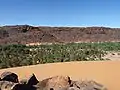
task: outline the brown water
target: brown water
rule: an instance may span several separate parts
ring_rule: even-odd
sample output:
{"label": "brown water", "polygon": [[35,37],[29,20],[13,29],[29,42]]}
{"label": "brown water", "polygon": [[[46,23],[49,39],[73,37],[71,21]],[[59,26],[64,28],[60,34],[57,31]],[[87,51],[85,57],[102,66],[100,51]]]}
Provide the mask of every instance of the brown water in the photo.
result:
{"label": "brown water", "polygon": [[21,78],[28,78],[32,73],[36,73],[35,74],[39,80],[43,80],[42,79],[57,75],[67,75],[71,76],[71,78],[76,80],[77,79],[88,79],[88,80],[92,79],[104,85],[109,89],[107,90],[120,90],[120,61],[99,61],[95,62],[94,60],[94,62],[90,61],[91,62],[76,62],[60,63],[48,64],[40,65],[36,65],[24,67],[15,68],[5,69],[1,69],[0,72],[1,73],[4,71],[12,71],[18,74],[21,80]]}

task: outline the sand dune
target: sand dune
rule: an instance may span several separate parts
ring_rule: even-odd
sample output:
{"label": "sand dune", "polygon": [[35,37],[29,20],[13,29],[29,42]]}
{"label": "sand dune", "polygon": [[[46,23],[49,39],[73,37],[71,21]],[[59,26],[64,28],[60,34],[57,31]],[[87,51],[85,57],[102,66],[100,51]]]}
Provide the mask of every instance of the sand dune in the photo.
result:
{"label": "sand dune", "polygon": [[109,89],[107,90],[120,90],[120,79],[119,81],[120,77],[120,69],[119,71],[120,65],[120,61],[98,61],[94,62],[91,61],[87,62],[74,62],[60,63],[48,64],[36,65],[20,67],[15,68],[3,69],[0,70],[0,74],[5,71],[12,71],[18,74],[21,80],[21,78],[27,78],[33,73],[35,73],[37,77],[39,80],[49,77],[57,75],[67,75],[71,76],[71,78],[76,80],[77,79],[88,79],[88,80],[92,79],[104,85]]}

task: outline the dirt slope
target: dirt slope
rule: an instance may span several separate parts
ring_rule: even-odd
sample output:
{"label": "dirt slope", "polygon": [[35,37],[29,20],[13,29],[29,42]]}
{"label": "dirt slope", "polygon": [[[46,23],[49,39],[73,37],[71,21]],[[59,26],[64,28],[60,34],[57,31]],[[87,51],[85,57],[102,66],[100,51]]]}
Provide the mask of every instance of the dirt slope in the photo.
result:
{"label": "dirt slope", "polygon": [[120,61],[99,61],[95,62],[94,60],[94,62],[90,61],[91,62],[75,62],[59,63],[50,64],[38,65],[28,66],[15,68],[5,69],[1,69],[0,72],[1,73],[4,71],[11,71],[15,72],[19,75],[20,79],[23,78],[28,78],[31,73],[35,73],[36,74],[38,79],[40,80],[51,76],[58,75],[68,75],[72,77],[72,79],[91,79],[95,80],[100,83],[104,85],[109,89],[107,90],[120,90],[120,79],[119,81],[120,77],[120,69],[119,71],[120,65]]}

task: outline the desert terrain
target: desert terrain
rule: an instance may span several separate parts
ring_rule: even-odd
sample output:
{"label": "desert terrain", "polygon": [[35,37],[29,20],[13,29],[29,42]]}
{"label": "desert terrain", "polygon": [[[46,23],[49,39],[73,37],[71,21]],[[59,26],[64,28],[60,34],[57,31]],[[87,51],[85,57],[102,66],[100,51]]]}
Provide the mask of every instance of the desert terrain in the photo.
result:
{"label": "desert terrain", "polygon": [[90,80],[91,80],[91,79],[96,81],[102,84],[106,87],[109,89],[107,90],[120,90],[120,85],[119,87],[120,82],[119,77],[120,79],[120,72],[119,70],[120,66],[120,62],[118,61],[89,61],[87,62],[83,61],[81,62],[73,62],[59,63],[47,64],[43,64],[28,66],[19,67],[15,68],[3,69],[0,70],[0,74],[5,71],[11,71],[17,73],[19,75],[19,79],[26,78],[28,78],[33,72],[36,75],[39,80],[41,80],[52,76],[59,75],[69,75],[72,79],[76,80],[81,79],[86,80],[84,79]]}
{"label": "desert terrain", "polygon": [[39,44],[40,43],[62,43],[79,42],[111,42],[119,42],[120,40],[120,28],[101,27],[57,27],[43,26],[39,26],[21,25],[14,25],[12,26],[1,26],[0,29],[0,45],[3,44],[27,44],[27,45],[35,43]]}
{"label": "desert terrain", "polygon": [[[11,44],[24,44],[28,46],[31,45],[50,44],[50,45],[53,43],[68,43],[75,42],[73,43],[90,42],[119,42],[120,40],[120,28],[97,27],[56,27],[38,26],[38,27],[26,25],[16,25],[14,26],[4,26],[0,27],[0,45]],[[9,71],[14,72],[19,75],[19,79],[28,78],[33,73],[36,75],[39,80],[43,80],[43,79],[51,77],[57,75],[61,75],[65,76],[66,75],[70,76],[73,80],[83,79],[84,80],[94,80],[97,82],[102,84],[110,90],[120,90],[120,85],[119,87],[120,82],[119,77],[120,79],[120,71],[118,70],[120,67],[120,52],[118,47],[117,51],[112,51],[108,52],[108,54],[104,56],[104,59],[110,59],[107,61],[82,61],[78,62],[78,61],[71,62],[57,63],[40,64],[36,65],[24,66],[12,68],[2,69],[0,69],[0,74],[5,71]],[[5,61],[10,59],[7,58],[7,60],[5,57]],[[22,54],[21,54],[21,56],[26,56]],[[119,47],[119,44],[116,46]],[[15,50],[14,48],[12,51]],[[2,59],[1,59],[2,61],[4,60]],[[24,60],[22,59],[21,59],[22,61]]]}

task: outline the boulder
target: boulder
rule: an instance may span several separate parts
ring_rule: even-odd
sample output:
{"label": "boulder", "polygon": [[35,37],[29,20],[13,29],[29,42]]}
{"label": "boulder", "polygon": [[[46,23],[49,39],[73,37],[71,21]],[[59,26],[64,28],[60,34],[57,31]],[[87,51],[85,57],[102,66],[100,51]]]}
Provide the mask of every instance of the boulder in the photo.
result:
{"label": "boulder", "polygon": [[0,81],[0,90],[12,90],[12,89],[17,83],[12,82],[8,81]]}
{"label": "boulder", "polygon": [[16,83],[18,83],[19,82],[18,77],[18,75],[14,73],[6,71],[2,73],[1,76],[1,80],[4,81],[10,81]]}
{"label": "boulder", "polygon": [[38,82],[39,84],[39,82],[36,77],[35,74],[32,74],[32,75],[28,80],[27,84],[30,85],[36,85]]}
{"label": "boulder", "polygon": [[69,87],[71,82],[70,77],[68,76],[55,76],[48,78],[41,81],[37,84],[38,88],[37,90],[59,90],[63,88]]}
{"label": "boulder", "polygon": [[108,89],[103,86],[103,85],[96,82],[92,80],[88,81],[89,80],[83,80],[85,81],[80,80],[82,81],[72,81],[72,83],[71,87],[68,88],[68,90],[106,90]]}

